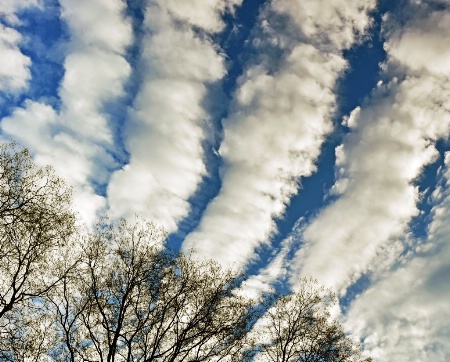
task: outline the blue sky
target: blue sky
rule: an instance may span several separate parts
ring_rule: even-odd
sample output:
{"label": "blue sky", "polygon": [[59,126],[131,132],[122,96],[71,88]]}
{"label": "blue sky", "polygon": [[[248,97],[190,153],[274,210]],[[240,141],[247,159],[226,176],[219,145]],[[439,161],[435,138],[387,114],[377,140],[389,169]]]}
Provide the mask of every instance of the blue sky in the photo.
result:
{"label": "blue sky", "polygon": [[0,4],[0,132],[2,140],[14,139],[29,148],[38,164],[51,164],[73,187],[75,207],[87,225],[105,213],[113,218],[142,216],[167,228],[170,247],[186,250],[194,247],[199,257],[213,258],[226,267],[244,268],[250,275],[245,284],[247,294],[255,295],[273,288],[295,289],[301,276],[312,276],[338,293],[341,303],[336,312],[350,334],[364,343],[365,352],[377,361],[446,361],[450,359],[450,308],[450,237],[450,159],[448,139],[450,132],[450,4],[448,0],[302,0],[3,0]]}

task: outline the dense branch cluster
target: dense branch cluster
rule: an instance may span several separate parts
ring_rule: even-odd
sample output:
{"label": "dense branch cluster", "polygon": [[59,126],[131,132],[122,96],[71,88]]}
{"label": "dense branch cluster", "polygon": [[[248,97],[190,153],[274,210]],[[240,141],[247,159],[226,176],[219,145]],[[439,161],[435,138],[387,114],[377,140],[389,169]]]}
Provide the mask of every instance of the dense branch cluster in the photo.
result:
{"label": "dense branch cluster", "polygon": [[225,271],[212,261],[197,261],[186,255],[170,252],[165,246],[166,233],[152,223],[140,222],[131,225],[124,221],[110,222],[102,219],[91,232],[82,232],[76,225],[76,218],[71,209],[71,190],[49,167],[41,168],[34,165],[27,151],[12,144],[2,144],[0,151],[0,361],[93,361],[116,362],[240,361],[247,360],[280,362],[297,361],[361,361],[359,344],[353,343],[344,333],[341,326],[330,317],[328,310],[334,299],[328,291],[319,288],[311,281],[305,279],[298,292],[283,296],[267,295],[262,303],[245,297],[242,287],[244,276]]}
{"label": "dense branch cluster", "polygon": [[339,361],[360,361],[359,347],[348,338],[346,338],[344,331],[337,321],[332,319],[330,315],[330,307],[336,302],[333,293],[321,287],[313,280],[303,279],[300,284],[297,292],[279,297],[274,304],[267,305],[267,311],[264,317],[260,320],[258,328],[260,352],[256,359],[260,361],[281,362],[295,361],[308,362]]}

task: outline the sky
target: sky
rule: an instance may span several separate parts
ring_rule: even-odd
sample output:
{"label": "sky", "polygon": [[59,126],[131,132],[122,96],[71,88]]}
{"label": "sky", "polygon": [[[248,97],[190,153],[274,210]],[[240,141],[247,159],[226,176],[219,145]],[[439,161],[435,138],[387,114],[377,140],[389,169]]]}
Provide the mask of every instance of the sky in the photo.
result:
{"label": "sky", "polygon": [[134,220],[137,215],[160,224],[167,230],[169,247],[188,252],[194,248],[197,257],[214,259],[225,267],[245,270],[249,276],[244,285],[250,296],[271,290],[295,290],[301,277],[312,277],[337,292],[340,302],[337,315],[345,327],[375,361],[450,361],[450,96],[450,0],[0,0],[0,140],[15,140],[30,150],[38,165],[50,164],[73,187],[75,208],[87,226],[103,215]]}

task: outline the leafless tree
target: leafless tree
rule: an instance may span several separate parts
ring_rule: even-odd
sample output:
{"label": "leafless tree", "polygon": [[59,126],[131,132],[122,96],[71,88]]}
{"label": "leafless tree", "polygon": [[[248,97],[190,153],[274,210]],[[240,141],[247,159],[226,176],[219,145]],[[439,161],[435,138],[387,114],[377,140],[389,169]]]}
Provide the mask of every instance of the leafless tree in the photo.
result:
{"label": "leafless tree", "polygon": [[213,261],[199,261],[185,255],[172,253],[165,248],[166,233],[154,224],[140,221],[130,224],[124,221],[112,222],[103,219],[92,232],[83,234],[75,225],[75,217],[71,209],[71,191],[50,167],[39,168],[33,163],[27,150],[10,143],[0,145],[0,361],[121,362],[162,362],[239,361],[248,360],[278,362],[361,362],[359,345],[348,338],[339,323],[331,318],[329,310],[335,299],[333,295],[310,280],[303,280],[297,292],[280,297],[269,296],[266,303],[258,304],[239,293],[243,276],[224,270]]}
{"label": "leafless tree", "polygon": [[[38,298],[42,297],[53,288],[60,278],[55,272],[57,260],[55,252],[63,248],[74,229],[74,215],[71,210],[71,191],[61,179],[56,176],[50,167],[39,168],[35,165],[26,149],[20,149],[15,143],[2,143],[0,147],[0,351],[4,356],[8,342],[18,351],[20,344],[18,339],[19,335],[24,343],[26,336],[31,336],[31,326],[25,315],[25,311],[33,307]],[[22,314],[21,323],[11,323],[18,320],[17,313]],[[8,355],[13,355],[9,348]]]}
{"label": "leafless tree", "polygon": [[25,303],[21,303],[19,308],[15,308],[4,316],[0,322],[0,361],[5,362],[38,362],[45,361],[48,353],[53,347],[55,342],[52,336],[54,321],[46,316],[39,304],[28,301]]}
{"label": "leafless tree", "polygon": [[60,326],[58,354],[61,360],[80,361],[199,361],[229,359],[238,356],[242,342],[251,321],[251,302],[233,294],[238,282],[238,277],[230,272],[226,272],[213,262],[197,262],[183,255],[175,256],[163,248],[164,233],[152,224],[139,223],[132,225],[122,222],[117,226],[98,226],[88,239],[84,251],[84,262],[80,265],[79,274],[75,280],[67,277],[51,299]]}
{"label": "leafless tree", "polygon": [[267,311],[255,328],[257,337],[256,360],[276,362],[342,362],[371,361],[370,357],[366,359],[362,358],[360,345],[351,340],[344,332],[342,327],[330,314],[330,307],[336,302],[334,294],[330,291],[318,286],[316,281],[309,279],[302,279],[297,292],[272,299],[268,304]]}
{"label": "leafless tree", "polygon": [[60,178],[56,176],[50,167],[39,168],[33,162],[27,150],[23,149],[18,150],[15,144],[0,144],[0,296],[0,320],[19,303],[42,296],[53,286],[56,279],[43,271],[51,269],[55,250],[63,246],[74,229],[74,215],[71,210],[71,191]]}

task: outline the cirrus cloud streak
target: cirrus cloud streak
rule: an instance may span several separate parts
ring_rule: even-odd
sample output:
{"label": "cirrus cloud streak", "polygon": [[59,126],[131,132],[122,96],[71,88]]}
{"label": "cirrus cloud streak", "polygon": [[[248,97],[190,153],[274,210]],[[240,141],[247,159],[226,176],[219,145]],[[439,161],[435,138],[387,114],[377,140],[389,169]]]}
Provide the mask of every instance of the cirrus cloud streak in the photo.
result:
{"label": "cirrus cloud streak", "polygon": [[[255,249],[266,243],[275,232],[275,219],[281,217],[290,198],[297,191],[299,178],[309,176],[316,170],[315,164],[324,139],[332,130],[331,117],[335,107],[336,98],[333,91],[337,80],[347,65],[341,52],[356,41],[358,35],[364,32],[370,22],[368,12],[374,6],[374,2],[360,1],[332,1],[333,6],[329,7],[320,1],[303,1],[301,7],[297,1],[286,0],[270,3],[260,16],[260,32],[252,42],[262,49],[273,48],[277,58],[277,69],[273,71],[271,54],[263,55],[260,64],[250,66],[240,78],[231,114],[224,122],[224,138],[219,152],[224,162],[222,184],[219,195],[209,204],[197,229],[186,238],[183,247],[187,249],[194,247],[199,255],[215,258],[224,265],[242,267],[255,256]],[[279,17],[286,18],[282,29],[276,26]],[[325,19],[321,8],[330,9]]]}

